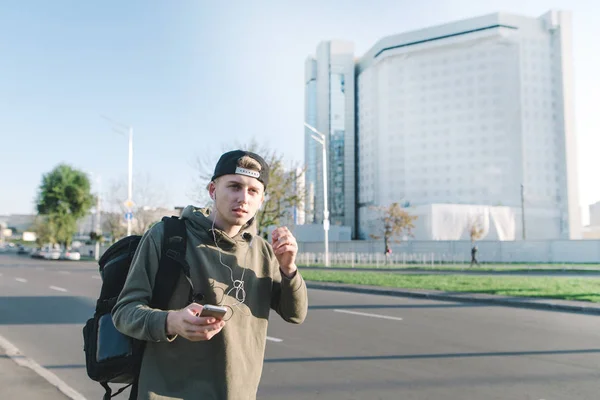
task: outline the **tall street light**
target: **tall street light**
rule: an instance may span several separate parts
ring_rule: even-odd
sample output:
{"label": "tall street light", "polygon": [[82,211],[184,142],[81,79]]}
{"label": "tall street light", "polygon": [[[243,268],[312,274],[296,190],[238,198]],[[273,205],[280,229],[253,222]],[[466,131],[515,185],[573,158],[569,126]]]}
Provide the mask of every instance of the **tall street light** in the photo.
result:
{"label": "tall street light", "polygon": [[330,225],[329,221],[328,200],[327,168],[327,162],[326,139],[325,135],[320,132],[315,128],[305,122],[303,125],[314,133],[310,135],[314,140],[321,144],[322,148],[323,169],[323,205],[324,203],[323,216],[324,241],[325,249],[325,267],[330,267],[328,237],[328,233]]}
{"label": "tall street light", "polygon": [[[132,198],[132,166],[133,144],[133,129],[132,127],[116,121],[112,119],[105,116],[101,116],[106,120],[119,127],[128,131],[129,142],[128,155],[128,197],[125,203],[126,209],[127,207],[127,212],[125,217],[127,221],[127,236],[130,236],[132,228],[131,225],[133,216],[132,209],[134,204]],[[120,130],[112,128],[117,132],[123,135],[126,135]]]}

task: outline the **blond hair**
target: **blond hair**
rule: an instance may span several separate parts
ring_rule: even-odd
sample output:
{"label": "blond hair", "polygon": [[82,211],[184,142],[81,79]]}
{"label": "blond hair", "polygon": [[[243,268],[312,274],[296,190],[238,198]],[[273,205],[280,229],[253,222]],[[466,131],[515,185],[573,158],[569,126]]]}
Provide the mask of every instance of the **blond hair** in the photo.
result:
{"label": "blond hair", "polygon": [[253,170],[260,172],[262,168],[259,162],[252,158],[248,156],[243,156],[238,160],[237,165],[242,168]]}
{"label": "blond hair", "polygon": [[[256,171],[261,172],[262,168],[259,162],[252,158],[248,156],[244,156],[239,159],[238,159],[237,163],[238,167],[239,167]],[[211,182],[217,183],[219,176],[212,181],[208,183],[206,187],[208,191]]]}

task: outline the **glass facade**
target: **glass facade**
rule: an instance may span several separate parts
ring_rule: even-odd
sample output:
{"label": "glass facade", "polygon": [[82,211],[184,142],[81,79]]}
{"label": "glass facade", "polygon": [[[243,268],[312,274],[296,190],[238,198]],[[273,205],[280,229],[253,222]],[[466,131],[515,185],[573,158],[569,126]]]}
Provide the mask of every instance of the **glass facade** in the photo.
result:
{"label": "glass facade", "polygon": [[346,127],[345,126],[346,117],[345,108],[346,108],[345,79],[344,74],[338,73],[330,73],[330,121],[329,144],[329,152],[328,156],[330,164],[330,187],[329,192],[331,196],[330,210],[332,222],[334,223],[343,224],[344,211],[345,207],[344,180],[344,151]]}
{"label": "glass facade", "polygon": [[[305,162],[306,166],[305,181],[306,198],[305,203],[306,223],[311,223],[315,222],[315,205],[316,187],[318,183],[318,152],[322,151],[320,144],[310,137],[312,133],[308,128],[305,128]],[[306,83],[306,100],[307,104],[306,111],[306,121],[310,126],[317,126],[317,87],[315,78]]]}

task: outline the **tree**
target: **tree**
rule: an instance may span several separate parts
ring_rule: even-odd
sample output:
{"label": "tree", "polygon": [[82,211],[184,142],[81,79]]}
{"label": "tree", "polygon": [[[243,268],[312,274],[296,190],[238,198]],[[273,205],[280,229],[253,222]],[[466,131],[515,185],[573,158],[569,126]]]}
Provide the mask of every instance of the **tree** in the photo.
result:
{"label": "tree", "polygon": [[[133,181],[134,185],[133,200],[135,204],[132,210],[134,217],[132,223],[132,234],[141,235],[164,216],[165,210],[161,209],[167,202],[167,192],[162,184],[156,183],[148,173],[144,175],[136,175]],[[103,213],[103,227],[107,228],[114,240],[122,237],[126,235],[126,223],[124,217],[127,210],[124,204],[127,198],[127,187],[124,179],[111,183],[110,192],[105,202],[108,213]]]}
{"label": "tree", "polygon": [[60,164],[48,173],[43,175],[37,198],[37,210],[39,215],[45,216],[44,223],[50,224],[47,231],[51,234],[49,238],[51,243],[57,243],[69,247],[73,236],[76,231],[76,221],[88,213],[94,201],[94,197],[90,191],[90,182],[88,176],[83,172],[73,168],[66,164]]}
{"label": "tree", "polygon": [[123,213],[119,212],[107,212],[102,214],[103,221],[102,225],[105,230],[109,233],[111,238],[113,242],[125,236],[127,231],[124,222],[124,218]]}
{"label": "tree", "polygon": [[[237,148],[253,152],[260,155],[270,167],[269,176],[269,181],[263,204],[256,216],[258,234],[267,239],[269,227],[278,226],[291,220],[293,209],[300,206],[304,203],[304,189],[298,185],[304,174],[304,169],[300,170],[296,164],[292,164],[287,171],[285,167],[283,155],[265,146],[260,145],[254,139],[247,144],[237,145]],[[217,160],[204,157],[197,158],[198,180],[194,197],[202,203],[208,198],[206,188],[212,177]]]}
{"label": "tree", "polygon": [[377,234],[370,234],[371,238],[378,240],[383,238],[384,242],[384,254],[387,254],[390,242],[399,242],[401,241],[395,238],[405,234],[412,237],[412,229],[414,229],[414,221],[419,217],[415,216],[412,216],[397,203],[395,202],[388,206],[371,207],[378,212],[379,216],[377,219]]}
{"label": "tree", "polygon": [[475,219],[471,221],[469,231],[470,238],[472,245],[477,240],[481,239],[483,236],[484,231],[480,221],[476,219]]}
{"label": "tree", "polygon": [[47,216],[39,215],[35,217],[33,224],[32,229],[36,234],[36,244],[41,247],[49,243],[54,245],[56,243],[55,234],[55,228],[52,222],[48,218]]}

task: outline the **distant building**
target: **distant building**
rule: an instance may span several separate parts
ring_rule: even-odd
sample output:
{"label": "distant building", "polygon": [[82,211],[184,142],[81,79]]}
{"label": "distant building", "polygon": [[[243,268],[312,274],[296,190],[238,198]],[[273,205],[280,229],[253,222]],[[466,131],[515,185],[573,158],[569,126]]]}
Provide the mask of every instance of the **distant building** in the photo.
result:
{"label": "distant building", "polygon": [[[352,43],[334,41],[320,43],[316,55],[306,61],[305,119],[327,136],[328,145],[330,210],[333,220],[354,227],[358,237],[368,239],[374,218],[373,206],[386,206],[394,202],[422,207],[445,204],[512,208],[516,217],[516,240],[521,238],[518,231],[522,197],[527,239],[581,239],[573,96],[572,15],[565,11],[550,11],[536,18],[504,13],[495,13],[381,38],[365,55],[354,61]],[[305,131],[305,159],[307,171],[308,204],[314,203],[314,223],[322,222],[322,165],[319,145],[310,139],[310,131]],[[355,65],[355,75],[349,73],[351,64]]]}
{"label": "distant building", "polygon": [[584,239],[600,239],[600,201],[590,205],[589,208],[589,217],[590,221],[589,225],[584,227],[582,231],[582,235]]}
{"label": "distant building", "polygon": [[[354,46],[351,42],[337,41],[326,41],[318,45],[315,57],[309,57],[305,64],[305,121],[326,136],[328,181],[328,201],[329,219],[332,225],[349,225],[354,232],[356,219],[355,161],[356,157],[355,112],[355,80]],[[305,224],[322,224],[324,203],[322,146],[312,138],[312,132],[306,127],[305,134],[306,190],[306,207],[308,211]]]}

